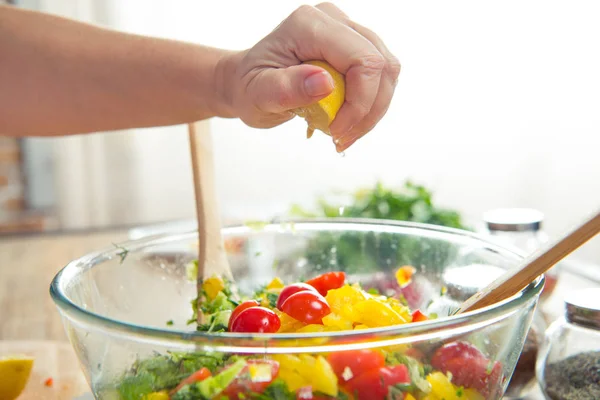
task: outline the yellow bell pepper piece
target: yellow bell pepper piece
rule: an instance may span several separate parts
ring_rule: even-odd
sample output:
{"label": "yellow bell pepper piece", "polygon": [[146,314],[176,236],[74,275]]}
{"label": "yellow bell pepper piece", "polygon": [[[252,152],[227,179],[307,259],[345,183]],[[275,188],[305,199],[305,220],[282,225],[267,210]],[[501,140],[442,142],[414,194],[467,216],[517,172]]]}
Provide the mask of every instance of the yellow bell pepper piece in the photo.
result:
{"label": "yellow bell pepper piece", "polygon": [[397,280],[398,285],[402,288],[406,287],[407,286],[411,283],[412,277],[416,271],[415,267],[409,266],[402,266],[397,270],[395,275]]}
{"label": "yellow bell pepper piece", "polygon": [[334,313],[330,313],[322,319],[323,324],[327,327],[338,328],[335,330],[352,330],[352,321],[343,318],[339,315]]}
{"label": "yellow bell pepper piece", "polygon": [[414,397],[409,393],[407,393],[404,398],[404,400],[416,400],[415,397]]}
{"label": "yellow bell pepper piece", "polygon": [[395,325],[405,323],[404,319],[388,305],[373,299],[369,299],[354,305],[354,309],[359,313],[359,319],[357,322],[373,327],[381,327]]}
{"label": "yellow bell pepper piece", "polygon": [[477,390],[470,388],[465,389],[457,386],[452,383],[448,376],[440,372],[433,372],[426,377],[427,381],[431,384],[431,393],[424,399],[435,400],[485,400],[484,396],[480,394]]}
{"label": "yellow bell pepper piece", "polygon": [[275,309],[274,311],[278,316],[280,320],[280,327],[277,333],[292,333],[297,331],[306,325],[305,324],[280,311]]}
{"label": "yellow bell pepper piece", "polygon": [[280,371],[278,377],[285,381],[290,390],[294,391],[304,386],[311,386],[314,391],[318,391],[331,396],[337,396],[338,392],[338,384],[337,377],[326,359],[322,356],[314,357],[310,355],[302,354],[297,356],[277,354],[272,356],[272,359],[280,363]]}
{"label": "yellow bell pepper piece", "polygon": [[329,290],[326,296],[327,303],[328,303],[332,312],[344,316],[342,312],[344,306],[350,306],[359,302],[366,300],[364,292],[356,286],[346,284],[340,288],[331,290]]}
{"label": "yellow bell pepper piece", "polygon": [[303,387],[310,385],[309,381],[301,376],[301,375],[294,371],[289,369],[281,368],[278,374],[278,378],[284,381],[288,387],[290,391],[294,392]]}
{"label": "yellow bell pepper piece", "polygon": [[280,278],[276,277],[266,286],[267,290],[277,289],[281,289],[285,286],[283,282]]}
{"label": "yellow bell pepper piece", "polygon": [[144,397],[144,400],[168,400],[170,399],[169,395],[167,391],[162,391],[160,392],[154,392],[149,394]]}
{"label": "yellow bell pepper piece", "polygon": [[327,332],[326,331],[334,330],[329,327],[323,326],[325,325],[315,324],[310,324],[296,330],[295,332],[302,333]]}
{"label": "yellow bell pepper piece", "polygon": [[221,291],[225,288],[225,285],[223,279],[217,276],[206,279],[203,283],[203,289],[210,300],[213,300],[218,294]]}
{"label": "yellow bell pepper piece", "polygon": [[313,387],[315,391],[321,392],[327,395],[334,397],[338,396],[338,382],[337,377],[331,366],[323,356],[317,356],[314,369],[313,378],[311,381]]}

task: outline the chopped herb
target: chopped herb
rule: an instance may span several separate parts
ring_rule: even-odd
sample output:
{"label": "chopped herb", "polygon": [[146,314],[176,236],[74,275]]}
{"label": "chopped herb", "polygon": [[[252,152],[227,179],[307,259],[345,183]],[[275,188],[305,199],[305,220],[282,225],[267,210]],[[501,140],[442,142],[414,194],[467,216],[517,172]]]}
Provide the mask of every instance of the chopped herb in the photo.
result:
{"label": "chopped herb", "polygon": [[250,398],[257,400],[296,400],[296,394],[290,390],[284,380],[279,379],[275,379],[266,389],[262,394],[253,394]]}
{"label": "chopped herb", "polygon": [[374,295],[380,295],[380,293],[378,289],[376,288],[369,288],[367,291],[367,293]]}
{"label": "chopped herb", "polygon": [[259,257],[262,253],[261,251],[258,251],[255,253],[255,257]]}
{"label": "chopped herb", "polygon": [[120,257],[120,264],[122,264],[129,253],[129,250],[121,246],[114,243],[113,244],[116,248],[122,250],[116,254]]}
{"label": "chopped herb", "polygon": [[166,322],[167,327],[168,326],[170,326],[174,325],[174,321],[172,320],[170,320]]}
{"label": "chopped herb", "polygon": [[269,223],[268,222],[258,221],[247,221],[243,224],[246,226],[256,231],[260,231],[264,229]]}
{"label": "chopped herb", "polygon": [[458,397],[462,397],[464,393],[464,390],[462,386],[458,388],[456,392],[456,396]]}
{"label": "chopped herb", "polygon": [[495,362],[492,360],[491,359],[488,363],[486,370],[486,374],[489,375],[492,373]]}

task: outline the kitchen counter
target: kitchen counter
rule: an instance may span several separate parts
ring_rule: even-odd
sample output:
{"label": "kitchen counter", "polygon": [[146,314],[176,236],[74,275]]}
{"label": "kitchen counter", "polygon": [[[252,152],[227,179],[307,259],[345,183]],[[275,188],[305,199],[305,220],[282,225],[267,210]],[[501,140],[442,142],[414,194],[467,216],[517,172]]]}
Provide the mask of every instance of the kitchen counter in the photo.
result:
{"label": "kitchen counter", "polygon": [[68,262],[93,250],[111,246],[113,242],[127,240],[127,230],[105,231],[43,235],[36,235],[13,237],[0,237],[0,340],[67,340],[59,314],[49,294],[49,285],[56,273]]}
{"label": "kitchen counter", "polygon": [[[101,231],[22,236],[16,237],[0,237],[0,341],[17,340],[67,341],[58,312],[49,294],[49,284],[56,273],[68,262],[91,251],[109,247],[114,243],[121,242],[128,239],[128,232],[125,228]],[[582,278],[565,272],[560,280],[555,293],[543,308],[554,318],[562,312],[562,293],[570,288],[589,286],[589,282]],[[541,399],[540,394],[534,393],[527,400]],[[76,364],[73,369],[79,368]]]}

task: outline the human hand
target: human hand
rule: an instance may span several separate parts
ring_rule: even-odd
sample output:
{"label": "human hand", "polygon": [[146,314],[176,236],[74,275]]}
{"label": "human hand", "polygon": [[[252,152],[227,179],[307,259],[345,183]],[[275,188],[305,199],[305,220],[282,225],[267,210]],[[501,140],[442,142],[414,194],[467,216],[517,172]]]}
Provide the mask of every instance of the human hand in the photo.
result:
{"label": "human hand", "polygon": [[322,3],[315,7],[303,6],[297,9],[274,30],[249,50],[233,53],[224,57],[217,68],[217,80],[230,116],[237,117],[251,127],[268,128],[276,126],[295,117],[293,110],[310,105],[329,95],[333,89],[333,79],[323,68],[301,62],[312,60],[324,60],[345,76],[346,88],[345,101],[329,128],[336,145],[337,151],[343,151],[375,127],[387,111],[393,95],[401,67],[399,62],[374,32],[354,22],[332,3]]}

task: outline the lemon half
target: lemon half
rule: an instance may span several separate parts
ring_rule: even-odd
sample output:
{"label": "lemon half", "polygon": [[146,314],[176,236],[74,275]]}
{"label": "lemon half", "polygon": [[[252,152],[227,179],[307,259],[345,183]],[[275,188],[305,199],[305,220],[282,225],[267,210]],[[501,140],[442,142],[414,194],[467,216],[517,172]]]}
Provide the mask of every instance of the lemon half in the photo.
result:
{"label": "lemon half", "polygon": [[10,357],[0,358],[0,399],[7,400],[14,400],[22,393],[26,386],[30,376],[33,365],[34,359],[26,356],[12,356]]}
{"label": "lemon half", "polygon": [[345,79],[344,75],[340,73],[328,63],[323,61],[307,61],[303,64],[311,64],[323,68],[332,76],[334,83],[334,87],[332,92],[328,96],[309,106],[296,109],[294,113],[307,121],[308,125],[307,134],[307,138],[311,137],[316,129],[317,129],[330,136],[329,126],[335,118],[345,99]]}

